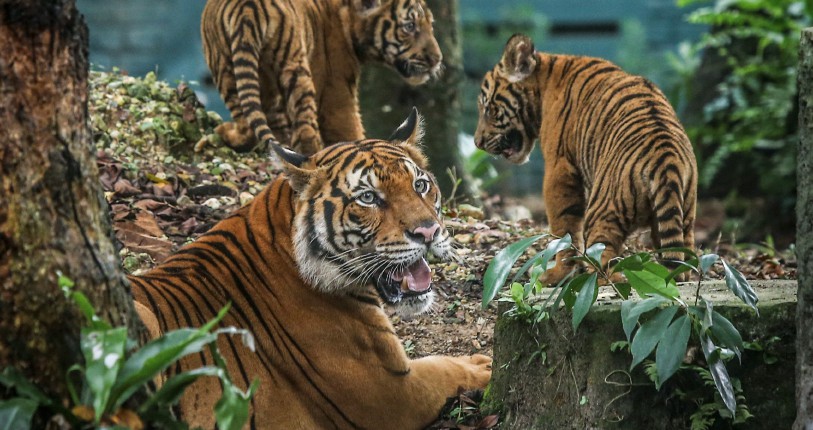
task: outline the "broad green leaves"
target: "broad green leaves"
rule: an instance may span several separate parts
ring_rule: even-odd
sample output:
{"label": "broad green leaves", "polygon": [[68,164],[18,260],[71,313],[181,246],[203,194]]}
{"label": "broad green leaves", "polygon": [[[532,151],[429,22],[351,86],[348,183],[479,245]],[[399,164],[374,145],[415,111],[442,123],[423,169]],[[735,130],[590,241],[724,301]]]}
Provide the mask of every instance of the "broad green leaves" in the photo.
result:
{"label": "broad green leaves", "polygon": [[536,241],[546,235],[537,235],[523,239],[508,246],[497,254],[489,265],[484,275],[483,280],[484,287],[482,305],[484,309],[494,298],[507,279],[511,269],[524,252],[533,245]]}
{"label": "broad green leaves", "polygon": [[632,353],[633,358],[630,369],[634,368],[638,364],[646,358],[655,348],[658,343],[663,339],[667,329],[678,309],[678,306],[670,306],[657,312],[655,316],[641,325],[632,340],[630,349]]}
{"label": "broad green leaves", "polygon": [[673,321],[666,330],[658,344],[656,352],[656,361],[658,376],[656,384],[657,389],[678,370],[685,355],[691,331],[691,320],[688,315],[681,315]]}
{"label": "broad green leaves", "polygon": [[32,417],[38,406],[38,402],[31,399],[18,397],[7,400],[0,400],[0,430],[30,430]]}
{"label": "broad green leaves", "polygon": [[[0,430],[28,429],[33,416],[39,406],[46,407],[61,415],[78,429],[82,420],[92,421],[97,428],[104,421],[123,412],[129,412],[140,425],[139,415],[162,428],[185,428],[183,424],[176,421],[169,408],[178,401],[184,389],[201,376],[216,376],[221,380],[223,394],[214,411],[219,429],[240,430],[247,419],[249,402],[258,385],[258,381],[254,382],[246,393],[232,384],[226,371],[226,364],[216,347],[217,336],[222,333],[242,335],[247,347],[253,351],[253,338],[246,330],[228,328],[212,331],[229,309],[229,305],[223,308],[216,317],[199,329],[181,329],[169,332],[126,356],[134,342],[127,338],[126,327],[112,327],[97,316],[91,304],[83,294],[72,290],[73,282],[60,274],[59,284],[68,298],[72,299],[88,321],[88,327],[81,329],[80,348],[84,357],[84,365],[75,364],[68,369],[69,388],[74,408],[69,410],[59,402],[54,402],[13,368],[4,369],[0,376],[0,385],[16,392],[17,397],[0,402]],[[166,381],[158,392],[145,400],[137,415],[120,407],[137,391],[163,371],[184,356],[201,352],[207,347],[217,363],[217,367],[205,367],[178,374]],[[80,397],[71,381],[80,379],[83,383]],[[74,415],[75,410],[90,411],[86,413]]]}
{"label": "broad green leaves", "polygon": [[727,287],[739,298],[747,305],[755,310],[758,315],[758,310],[756,305],[758,301],[758,297],[753,289],[740,272],[731,268],[725,261],[721,261],[725,272],[725,278]]}
{"label": "broad green leaves", "polygon": [[588,277],[578,293],[573,308],[572,325],[575,332],[595,300],[597,292],[597,274],[594,273]]}

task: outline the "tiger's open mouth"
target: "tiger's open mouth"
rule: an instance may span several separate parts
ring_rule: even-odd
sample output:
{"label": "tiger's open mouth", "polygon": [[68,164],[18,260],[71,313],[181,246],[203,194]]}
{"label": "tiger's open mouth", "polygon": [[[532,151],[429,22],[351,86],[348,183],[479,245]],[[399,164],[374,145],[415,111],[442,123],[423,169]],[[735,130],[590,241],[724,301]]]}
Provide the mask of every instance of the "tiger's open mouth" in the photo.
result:
{"label": "tiger's open mouth", "polygon": [[376,289],[383,300],[388,304],[393,305],[406,298],[413,298],[420,299],[426,296],[431,290],[431,270],[426,260],[422,256],[410,265],[401,269],[390,272],[386,271],[378,277],[375,283]]}
{"label": "tiger's open mouth", "polygon": [[499,154],[506,158],[510,159],[523,150],[523,142],[522,135],[517,129],[512,129],[504,134],[495,153]]}
{"label": "tiger's open mouth", "polygon": [[395,66],[396,69],[407,82],[411,85],[419,85],[424,83],[430,79],[435,77],[440,74],[441,67],[440,62],[433,63],[421,60],[397,60]]}

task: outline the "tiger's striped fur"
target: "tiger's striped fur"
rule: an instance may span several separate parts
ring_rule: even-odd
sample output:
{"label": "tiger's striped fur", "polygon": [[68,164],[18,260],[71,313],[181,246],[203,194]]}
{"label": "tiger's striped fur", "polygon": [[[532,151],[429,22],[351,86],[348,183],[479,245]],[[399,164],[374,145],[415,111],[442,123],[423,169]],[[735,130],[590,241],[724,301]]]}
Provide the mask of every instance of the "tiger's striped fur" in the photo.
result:
{"label": "tiger's striped fur", "polygon": [[[251,353],[240,341],[222,337],[218,342],[234,382],[244,388],[256,377],[261,383],[251,405],[250,427],[260,429],[383,428],[420,429],[435,420],[448,397],[456,395],[458,387],[467,389],[484,388],[490,377],[490,358],[480,355],[465,357],[432,356],[410,361],[381,304],[385,301],[407,315],[423,311],[432,303],[429,269],[423,257],[428,250],[441,257],[449,255],[451,240],[440,219],[440,192],[416,143],[420,132],[416,115],[394,134],[393,141],[371,140],[335,144],[307,158],[275,146],[286,166],[287,178],[279,177],[247,205],[146,274],[130,277],[137,309],[153,337],[177,327],[198,326],[213,317],[228,301],[234,305],[221,324],[247,328],[255,334],[257,353]],[[213,428],[212,409],[221,392],[216,379],[196,381],[181,398],[182,416],[192,424]],[[212,362],[208,353],[185,357],[174,373]]]}
{"label": "tiger's striped fur", "polygon": [[364,139],[364,131],[359,112],[357,86],[361,62],[371,61],[390,65],[410,84],[419,85],[440,72],[442,54],[433,33],[431,12],[422,0],[208,0],[203,13],[201,27],[205,56],[213,77],[234,121],[222,124],[215,130],[226,144],[237,150],[249,150],[259,142],[277,141],[309,156],[329,143]]}
{"label": "tiger's striped fur", "polygon": [[[515,35],[507,43],[502,59],[484,78],[478,103],[479,119],[475,137],[477,147],[519,164],[527,161],[535,139],[539,139],[545,163],[543,194],[551,233],[560,236],[570,232],[576,244],[604,243],[607,247],[602,258],[605,265],[622,251],[623,242],[632,231],[639,227],[650,227],[654,247],[694,247],[694,228],[696,204],[697,169],[692,147],[673,109],[661,91],[646,79],[628,74],[612,63],[596,58],[541,53],[535,51],[532,41],[524,35]],[[558,264],[546,281],[555,283],[571,270],[572,264]],[[670,252],[663,256],[668,259],[680,259],[682,253]]]}

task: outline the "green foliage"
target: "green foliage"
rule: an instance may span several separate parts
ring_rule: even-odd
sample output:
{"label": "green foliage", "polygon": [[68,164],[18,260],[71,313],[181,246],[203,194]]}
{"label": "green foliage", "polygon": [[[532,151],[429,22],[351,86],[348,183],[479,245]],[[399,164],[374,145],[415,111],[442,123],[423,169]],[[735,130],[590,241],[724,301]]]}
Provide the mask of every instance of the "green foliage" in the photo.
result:
{"label": "green foliage", "polygon": [[[245,393],[233,385],[226,371],[226,365],[215,344],[219,334],[240,334],[249,347],[253,350],[253,339],[248,331],[231,328],[213,330],[229,309],[228,305],[212,320],[199,329],[181,329],[169,332],[136,350],[134,341],[128,338],[126,327],[112,327],[98,317],[88,299],[80,292],[73,290],[73,282],[60,274],[58,282],[67,297],[73,301],[87,320],[87,326],[81,329],[80,348],[84,357],[84,364],[75,364],[68,371],[68,386],[72,399],[72,406],[70,410],[48,397],[38,388],[25,379],[15,368],[7,367],[0,375],[0,384],[18,396],[0,403],[0,422],[7,423],[2,429],[30,429],[32,417],[39,407],[48,408],[54,414],[60,414],[77,428],[85,421],[96,428],[106,428],[128,416],[132,417],[130,423],[144,423],[169,428],[186,428],[185,424],[177,421],[169,409],[178,402],[186,387],[202,376],[214,376],[220,378],[223,394],[215,409],[216,420],[220,429],[239,430],[247,419],[249,400],[257,388],[258,380]],[[140,405],[135,416],[123,406],[136,393],[170,366],[186,355],[200,353],[207,346],[213,358],[216,366],[207,366],[174,375]],[[74,385],[73,373],[80,373],[82,384],[78,391]]]}
{"label": "green foliage", "polygon": [[[644,368],[659,390],[680,368],[690,340],[700,344],[708,366],[708,374],[729,417],[734,417],[738,410],[738,394],[729,376],[725,363],[736,356],[740,359],[745,346],[740,333],[730,321],[713,309],[713,304],[701,295],[701,282],[713,265],[723,265],[727,285],[734,295],[756,311],[757,295],[741,273],[714,254],[698,255],[686,248],[661,249],[657,252],[681,252],[690,258],[684,262],[677,262],[677,268],[670,270],[655,260],[651,254],[643,252],[623,258],[610,268],[601,266],[601,254],[605,246],[597,243],[582,253],[566,236],[550,242],[544,251],[532,256],[518,271],[512,280],[509,294],[500,299],[516,304],[507,314],[535,324],[556,311],[561,303],[572,312],[572,325],[575,332],[597,299],[599,278],[625,299],[621,304],[621,321],[627,340],[613,345],[617,350],[628,346],[632,356],[630,370],[654,355],[655,360]],[[512,268],[523,254],[544,235],[521,239],[500,252],[488,266],[484,280],[483,307],[487,306],[506,282]],[[578,274],[573,272],[552,289],[543,290],[538,278],[556,264],[555,255],[564,249],[576,254],[572,260],[585,264],[590,272]],[[697,276],[697,285],[692,304],[682,297],[675,281],[675,276],[689,270]],[[518,281],[526,272],[531,274],[525,284]],[[620,272],[627,282],[614,282]],[[632,290],[640,299],[629,299]]]}
{"label": "green foliage", "polygon": [[[792,216],[795,198],[794,177],[797,130],[796,110],[797,96],[796,73],[800,31],[811,23],[811,8],[809,2],[794,0],[718,0],[714,4],[699,8],[688,16],[688,22],[710,26],[711,31],[692,47],[684,46],[680,52],[680,59],[672,57],[678,73],[683,74],[684,90],[691,94],[691,86],[697,82],[698,66],[715,67],[719,61],[719,79],[713,96],[705,102],[701,112],[686,112],[692,119],[686,129],[697,149],[701,187],[709,187],[722,182],[727,183],[726,192],[731,186],[739,187],[739,193],[758,189],[761,195],[769,196],[770,204],[778,205],[779,215]],[[713,3],[709,0],[680,0],[681,6]],[[730,168],[735,159],[742,170],[734,172]],[[760,171],[756,179],[740,173]],[[752,179],[759,182],[751,184],[744,182]]]}

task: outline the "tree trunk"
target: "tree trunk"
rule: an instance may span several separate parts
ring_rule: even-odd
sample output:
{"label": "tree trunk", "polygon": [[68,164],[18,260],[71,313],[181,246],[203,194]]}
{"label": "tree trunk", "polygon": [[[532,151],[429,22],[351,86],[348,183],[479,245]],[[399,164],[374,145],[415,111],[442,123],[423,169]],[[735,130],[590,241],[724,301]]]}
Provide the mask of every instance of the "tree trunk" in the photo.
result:
{"label": "tree trunk", "polygon": [[[464,170],[457,142],[460,118],[460,89],[463,73],[461,44],[460,46],[457,0],[426,0],[435,20],[434,31],[443,55],[444,70],[440,78],[429,83],[415,87],[408,85],[393,71],[380,66],[366,66],[361,80],[360,94],[362,115],[367,136],[373,138],[387,138],[406,116],[412,106],[416,106],[425,120],[424,149],[430,160],[430,166],[438,181],[444,196],[449,198],[453,186],[446,169],[453,168],[458,178],[462,178]],[[466,184],[457,189],[457,197],[471,196]]]}
{"label": "tree trunk", "polygon": [[84,322],[73,303],[67,301],[56,284],[60,272],[74,280],[77,289],[87,295],[101,316],[114,325],[127,325],[133,337],[140,323],[132,309],[132,300],[114,248],[108,211],[98,179],[87,116],[88,68],[87,29],[72,0],[0,0],[0,369],[12,365],[51,395],[66,399],[65,377],[68,366],[82,361],[79,345],[79,331]]}
{"label": "tree trunk", "polygon": [[803,30],[800,47],[798,76],[799,94],[799,126],[800,136],[797,161],[797,232],[798,284],[796,325],[797,331],[797,356],[796,383],[797,415],[793,429],[802,430],[813,430],[813,334],[813,268],[813,28]]}

